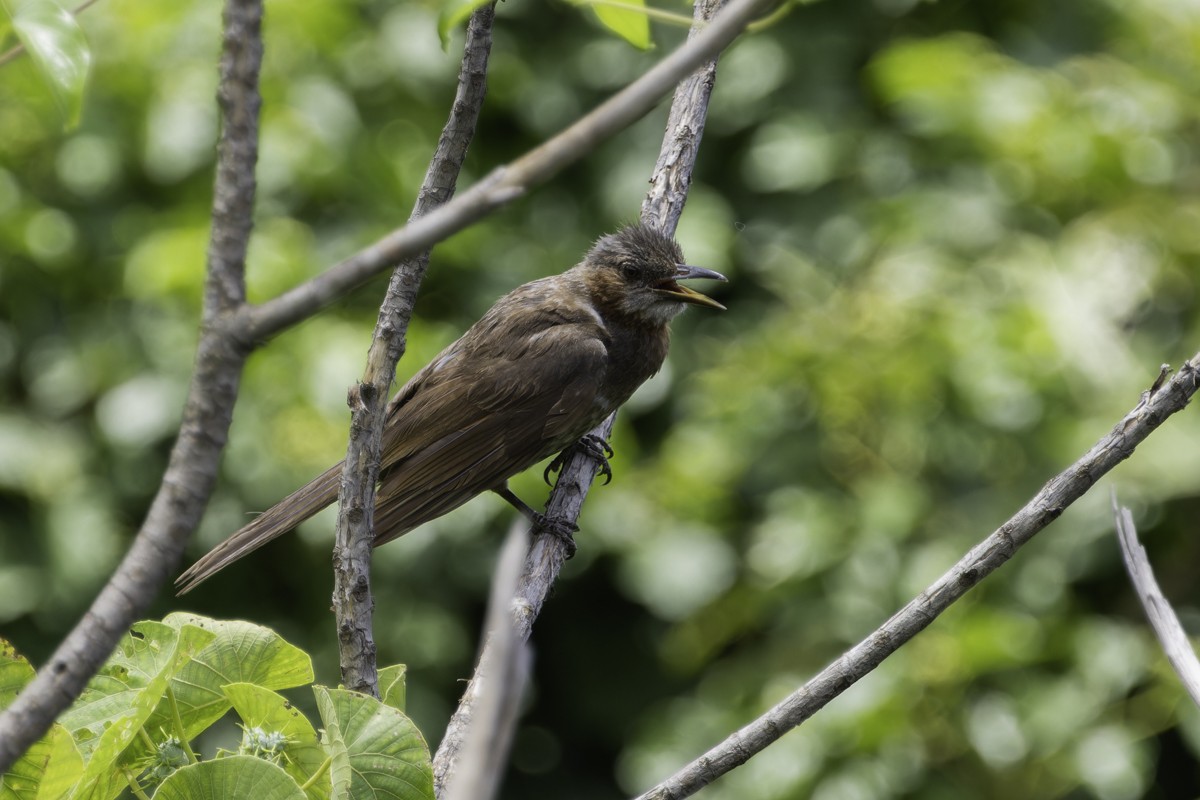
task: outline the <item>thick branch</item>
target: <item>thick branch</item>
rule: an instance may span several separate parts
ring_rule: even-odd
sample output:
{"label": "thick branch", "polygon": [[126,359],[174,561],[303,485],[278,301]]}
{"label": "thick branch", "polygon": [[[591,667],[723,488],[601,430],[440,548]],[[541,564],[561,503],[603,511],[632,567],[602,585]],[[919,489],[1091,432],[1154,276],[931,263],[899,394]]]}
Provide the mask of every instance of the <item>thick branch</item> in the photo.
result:
{"label": "thick branch", "polygon": [[78,695],[131,624],[146,611],[161,584],[175,570],[188,537],[199,522],[215,481],[219,458],[226,439],[246,351],[231,335],[226,322],[243,300],[244,263],[252,219],[259,105],[258,76],[262,57],[260,0],[230,0],[225,7],[219,100],[224,116],[214,190],[213,225],[209,247],[202,330],[181,428],[157,494],[143,524],[121,564],[86,613],[27,688],[0,717],[0,773],[4,772]]}
{"label": "thick branch", "polygon": [[[388,391],[406,344],[406,333],[419,286],[428,265],[428,249],[396,266],[380,310],[362,382],[351,389],[349,401],[352,411],[349,442],[342,477],[335,547],[333,607],[336,614],[342,682],[349,689],[378,696],[375,650],[371,624],[373,598],[370,592],[369,571],[374,534],[373,515]],[[457,89],[449,118],[443,129],[409,221],[416,220],[449,200],[454,194],[456,182],[476,127],[484,98],[494,9],[490,4],[477,9],[470,18]]]}
{"label": "thick branch", "polygon": [[701,64],[714,57],[736,37],[759,11],[773,4],[776,0],[734,0],[707,26],[630,85],[555,137],[508,165],[497,168],[477,184],[446,205],[393,232],[311,280],[259,306],[246,308],[239,319],[239,328],[249,340],[260,341],[305,318],[392,264],[432,246],[538,185],[647,113],[669,89]]}
{"label": "thick branch", "polygon": [[743,763],[807,719],[879,665],[975,585],[1011,558],[1018,549],[1059,516],[1068,506],[1086,493],[1103,475],[1131,455],[1135,447],[1170,416],[1184,408],[1200,385],[1200,353],[1183,365],[1176,376],[1156,391],[1146,392],[1140,403],[1085,455],[1046,484],[1021,510],[969,552],[952,568],[873,633],[776,706],[654,788],[639,796],[636,800],[676,800],[687,797]]}
{"label": "thick branch", "polygon": [[[674,231],[685,201],[715,77],[716,61],[715,56],[681,83],[676,90],[660,155],[651,179],[652,187],[642,207],[642,220],[668,232]],[[529,638],[533,625],[567,557],[566,546],[561,538],[541,532],[535,538],[528,554],[512,607],[517,632],[524,640]],[[463,745],[474,725],[488,666],[492,659],[489,642],[451,720],[433,761],[435,793],[440,797],[457,765]],[[546,517],[576,523],[599,466],[597,460],[578,451],[564,464],[546,507]],[[700,0],[695,7],[696,24],[689,35],[689,43],[703,29],[713,27],[707,22],[721,6],[721,0]],[[615,417],[614,413],[591,432],[605,440],[610,436]]]}

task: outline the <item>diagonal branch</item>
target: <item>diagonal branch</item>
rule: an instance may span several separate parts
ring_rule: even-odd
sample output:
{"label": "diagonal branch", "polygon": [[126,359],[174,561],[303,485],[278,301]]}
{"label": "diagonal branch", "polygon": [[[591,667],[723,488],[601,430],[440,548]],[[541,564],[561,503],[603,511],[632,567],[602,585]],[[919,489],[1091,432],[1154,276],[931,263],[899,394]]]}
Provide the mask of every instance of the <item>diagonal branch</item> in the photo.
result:
{"label": "diagonal branch", "polygon": [[[715,80],[716,54],[680,83],[676,89],[661,150],[651,180],[652,186],[642,206],[642,221],[668,232],[674,232],[686,198],[707,113],[708,100]],[[512,611],[516,631],[522,639],[529,639],[533,625],[567,556],[565,541],[542,531],[532,542],[513,602]],[[464,743],[474,730],[479,707],[486,704],[487,668],[496,658],[491,640],[484,647],[475,672],[449,722],[433,763],[436,794],[441,797],[455,772]],[[546,507],[546,518],[576,523],[600,463],[591,457],[578,451],[564,464]],[[689,35],[689,44],[705,28],[713,27],[709,22],[724,0],[698,0],[695,9],[695,23]],[[592,433],[608,440],[616,414],[602,422]]]}
{"label": "diagonal branch", "polygon": [[991,572],[996,570],[1120,462],[1129,457],[1136,447],[1170,416],[1184,408],[1200,386],[1200,352],[1168,382],[1143,394],[1141,401],[1113,429],[1076,462],[1048,482],[1023,508],[962,558],[958,563],[875,631],[776,706],[640,797],[636,800],[676,800],[687,797],[743,763],[800,724],[879,665]]}
{"label": "diagonal branch", "polygon": [[[378,697],[375,651],[371,624],[373,601],[370,591],[369,571],[374,534],[373,516],[388,392],[406,345],[406,334],[420,283],[429,264],[429,249],[401,262],[394,271],[378,318],[362,381],[350,390],[349,400],[352,411],[349,443],[342,474],[334,558],[333,607],[336,615],[342,682],[347,688]],[[467,150],[475,132],[486,89],[486,73],[490,50],[494,5],[489,3],[476,10],[470,18],[456,95],[409,220],[415,221],[452,198]]]}
{"label": "diagonal branch", "polygon": [[391,233],[310,280],[261,305],[244,308],[238,319],[239,329],[249,341],[261,341],[302,320],[349,292],[361,283],[404,258],[421,252],[539,185],[648,112],[678,82],[704,62],[715,57],[742,32],[758,12],[774,4],[775,0],[732,0],[718,17],[635,81],[556,136],[506,166],[498,167],[473,187],[439,209]]}
{"label": "diagonal branch", "polygon": [[1200,707],[1200,662],[1178,617],[1159,587],[1145,550],[1139,542],[1132,515],[1128,508],[1118,507],[1115,490],[1112,497],[1116,529],[1124,562],[1139,599],[1168,659],[1195,704]]}
{"label": "diagonal branch", "polygon": [[244,263],[251,229],[255,187],[259,106],[258,77],[262,57],[261,0],[229,0],[224,10],[224,36],[218,99],[224,115],[216,174],[201,336],[181,427],[159,489],[146,518],[128,553],[90,608],[29,685],[0,717],[0,773],[4,772],[74,700],[131,624],[145,612],[162,583],[177,566],[189,534],[196,528],[214,485],[220,454],[224,446],[248,348],[231,333],[227,320],[244,301]]}

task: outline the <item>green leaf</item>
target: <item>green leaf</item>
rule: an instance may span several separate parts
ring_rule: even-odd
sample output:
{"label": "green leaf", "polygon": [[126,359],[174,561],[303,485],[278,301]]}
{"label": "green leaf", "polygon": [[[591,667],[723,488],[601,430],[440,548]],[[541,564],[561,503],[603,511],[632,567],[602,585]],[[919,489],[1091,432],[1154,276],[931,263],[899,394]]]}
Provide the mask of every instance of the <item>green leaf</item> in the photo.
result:
{"label": "green leaf", "polygon": [[448,48],[450,31],[463,24],[475,10],[494,0],[449,0],[443,4],[439,14],[437,29],[443,50]]}
{"label": "green leaf", "polygon": [[333,759],[331,774],[335,798],[392,797],[402,800],[433,800],[432,767],[428,748],[419,731],[407,716],[369,696],[346,690],[313,686],[326,735],[326,746]]}
{"label": "green leaf", "polygon": [[212,640],[212,633],[187,624],[177,629],[162,623],[145,621],[135,624],[100,671],[90,682],[76,703],[59,720],[75,737],[86,764],[79,782],[71,796],[75,800],[115,797],[126,784],[116,765],[129,763],[148,750],[138,734],[145,725],[150,733],[156,728],[147,724],[175,674]]}
{"label": "green leaf", "polygon": [[82,30],[71,13],[50,0],[32,0],[20,7],[12,17],[13,29],[36,65],[41,76],[50,89],[63,113],[68,127],[77,126],[81,112],[84,89],[91,61],[91,52]]}
{"label": "green leaf", "polygon": [[[0,777],[0,800],[55,800],[66,796],[83,771],[82,759],[69,732],[63,725],[55,724],[42,739],[37,742]],[[36,676],[32,667],[9,642],[0,638],[0,708],[9,706],[17,695]]]}
{"label": "green leaf", "polygon": [[256,757],[238,755],[198,763],[181,768],[164,780],[154,795],[155,800],[228,800],[232,798],[252,798],[256,800],[304,800],[305,796],[297,784],[281,767]]}
{"label": "green leaf", "polygon": [[13,645],[6,640],[0,638],[0,708],[7,708],[26,685],[33,680],[35,674],[34,670],[27,660],[17,652]]}
{"label": "green leaf", "polygon": [[0,800],[58,800],[68,796],[83,772],[83,760],[68,730],[57,722],[51,727],[46,736],[31,746],[0,780]]}
{"label": "green leaf", "polygon": [[85,765],[81,754],[68,730],[57,722],[44,738],[34,745],[23,758],[30,758],[35,752],[44,753],[45,758],[43,774],[38,789],[37,800],[56,800],[67,796],[82,776]]}
{"label": "green leaf", "polygon": [[[190,740],[226,713],[232,706],[223,689],[226,685],[245,682],[271,689],[283,689],[311,683],[314,677],[310,657],[268,628],[242,621],[221,621],[185,613],[172,613],[163,620],[165,624],[176,627],[193,625],[215,633],[215,638],[184,667],[172,682],[185,737]],[[150,729],[172,726],[170,706],[164,700],[150,721]]]}
{"label": "green leaf", "polygon": [[[289,701],[279,694],[250,683],[236,683],[224,687],[224,691],[246,728],[281,734],[286,738],[286,744],[281,753],[281,766],[299,784],[303,785],[320,770],[327,758],[325,750],[321,745],[315,730],[307,718],[291,705]],[[328,798],[333,790],[327,773],[309,787],[306,793],[310,800]]]}
{"label": "green leaf", "polygon": [[600,22],[611,31],[639,49],[648,50],[651,46],[649,18],[644,11],[645,5],[644,0],[622,0],[618,3],[610,3],[603,0],[593,0],[592,7]]}
{"label": "green leaf", "polygon": [[405,712],[406,700],[406,665],[398,664],[381,669],[378,673],[378,683],[383,703],[402,712]]}

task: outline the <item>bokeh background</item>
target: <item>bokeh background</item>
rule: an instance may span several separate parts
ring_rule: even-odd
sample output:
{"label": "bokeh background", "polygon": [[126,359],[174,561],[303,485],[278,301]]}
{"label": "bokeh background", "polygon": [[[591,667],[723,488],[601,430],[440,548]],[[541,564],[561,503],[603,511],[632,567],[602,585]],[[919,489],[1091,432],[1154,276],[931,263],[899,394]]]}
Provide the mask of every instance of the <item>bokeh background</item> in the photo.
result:
{"label": "bokeh background", "polygon": [[[695,183],[678,235],[690,261],[726,272],[724,315],[694,308],[677,321],[670,364],[629,403],[615,433],[615,481],[591,494],[579,545],[535,631],[536,673],[503,796],[625,797],[653,784],[774,703],[888,617],[1113,426],[1167,362],[1177,365],[1200,349],[1195,271],[1200,264],[1200,6],[1186,0],[843,1],[808,4],[741,41],[723,57]],[[213,170],[218,2],[102,0],[80,18],[96,57],[80,124],[69,131],[27,59],[0,69],[0,633],[38,664],[78,618],[123,552],[154,493],[178,419],[196,337]],[[1171,420],[1101,485],[896,656],[807,724],[701,795],[710,798],[873,800],[877,798],[1179,798],[1200,795],[1200,720],[1165,663],[1125,580],[1108,508],[1110,487],[1134,510],[1161,583],[1191,631],[1200,629],[1200,422],[1193,408]],[[453,93],[461,33],[442,51],[432,3],[368,0],[268,1],[258,213],[248,267],[251,298],[269,298],[360,248],[405,219]],[[401,382],[510,288],[573,264],[594,238],[636,215],[664,126],[665,106],[529,196],[437,247],[412,326]],[[383,278],[276,340],[250,358],[218,489],[189,555],[195,557],[344,452],[347,387],[361,375]],[[471,667],[490,568],[512,513],[499,498],[485,497],[377,552],[375,584],[380,661],[410,665],[409,710],[434,747]],[[682,29],[655,24],[656,52],[641,53],[602,29],[590,11],[553,0],[506,0],[499,8],[487,104],[463,182],[469,183],[553,133],[645,69],[683,37]],[[234,567],[182,600],[163,591],[153,615],[182,609],[269,624],[314,655],[320,681],[337,683],[327,515]],[[538,468],[514,483],[530,502],[545,496]]]}

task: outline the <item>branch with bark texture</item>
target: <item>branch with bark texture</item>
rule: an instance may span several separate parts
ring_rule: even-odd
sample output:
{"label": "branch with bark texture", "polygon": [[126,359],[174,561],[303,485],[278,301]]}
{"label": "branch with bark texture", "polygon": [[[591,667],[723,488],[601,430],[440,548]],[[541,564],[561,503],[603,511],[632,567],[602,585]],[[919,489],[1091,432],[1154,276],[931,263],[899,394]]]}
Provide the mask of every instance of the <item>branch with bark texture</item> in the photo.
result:
{"label": "branch with bark texture", "polygon": [[[388,393],[399,361],[405,352],[407,331],[419,286],[429,264],[429,248],[396,266],[379,313],[362,381],[350,390],[351,425],[348,447],[342,475],[333,559],[334,569],[333,608],[335,612],[342,682],[347,688],[378,697],[376,653],[372,630],[373,601],[369,577],[374,535],[373,517]],[[455,98],[417,197],[409,222],[414,221],[450,200],[477,125],[486,90],[486,76],[495,6],[487,3],[470,16]]]}
{"label": "branch with bark texture", "polygon": [[84,616],[15,701],[0,716],[0,773],[4,773],[73,701],[110,654],[117,641],[142,614],[178,564],[188,537],[196,529],[215,482],[219,458],[226,440],[248,347],[228,326],[229,319],[244,302],[244,264],[252,224],[259,106],[258,77],[262,56],[260,0],[229,0],[225,8],[219,101],[223,114],[216,173],[201,334],[181,427],[160,486],[144,522],[124,559]]}
{"label": "branch with bark texture", "polygon": [[1170,416],[1184,408],[1200,386],[1200,352],[1182,366],[1174,378],[1145,392],[1137,406],[1076,462],[1048,482],[1023,508],[962,558],[958,563],[866,638],[777,705],[654,788],[639,796],[636,800],[676,800],[687,797],[743,763],[800,724],[879,665],[985,577],[1009,560],[1019,549],[1093,487],[1102,476],[1131,455],[1136,447]]}
{"label": "branch with bark texture", "polygon": [[[641,221],[670,234],[674,232],[683,209],[707,115],[708,101],[715,83],[716,63],[715,55],[676,87],[660,154],[651,177],[651,188],[641,208]],[[567,545],[561,537],[538,531],[529,550],[511,610],[518,635],[528,640],[533,625],[567,557]],[[440,797],[454,775],[465,742],[472,738],[480,707],[489,701],[488,666],[495,658],[489,641],[450,721],[433,761],[435,794]],[[564,463],[546,507],[546,518],[575,524],[600,465],[596,459],[579,449]],[[695,9],[695,22],[689,34],[689,43],[704,29],[722,4],[722,0],[698,0]],[[615,412],[589,434],[608,441],[615,419]]]}
{"label": "branch with bark texture", "polygon": [[1125,566],[1149,621],[1171,665],[1179,676],[1193,703],[1200,707],[1200,663],[1187,635],[1174,610],[1158,585],[1144,547],[1139,542],[1132,515],[1128,508],[1118,506],[1115,490],[1111,496],[1117,534]]}

